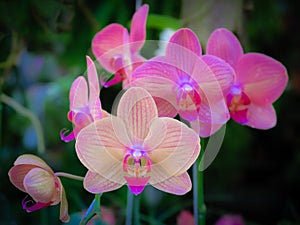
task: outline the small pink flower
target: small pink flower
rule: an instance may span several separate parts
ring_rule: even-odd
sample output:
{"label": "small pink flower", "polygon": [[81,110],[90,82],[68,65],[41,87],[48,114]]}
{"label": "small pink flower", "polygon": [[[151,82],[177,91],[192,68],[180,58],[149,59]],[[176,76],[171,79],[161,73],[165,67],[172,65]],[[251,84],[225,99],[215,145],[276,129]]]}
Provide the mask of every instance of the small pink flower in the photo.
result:
{"label": "small pink flower", "polygon": [[137,10],[132,19],[130,34],[128,34],[128,30],[120,24],[111,24],[102,29],[101,31],[96,34],[92,41],[92,50],[97,59],[104,68],[111,73],[115,74],[115,77],[111,80],[107,82],[103,81],[105,88],[123,81],[123,85],[126,85],[131,75],[135,68],[142,64],[146,60],[141,56],[139,55],[139,51],[142,47],[144,43],[146,34],[146,21],[148,13],[148,6],[149,5],[145,4]]}
{"label": "small pink flower", "polygon": [[104,118],[93,123],[83,129],[78,135],[75,148],[80,161],[89,169],[84,180],[84,186],[90,193],[99,193],[111,191],[119,188],[127,183],[131,192],[137,195],[142,192],[147,183],[160,190],[179,195],[186,194],[191,188],[191,181],[187,171],[190,166],[194,163],[199,154],[200,149],[199,138],[195,132],[179,121],[171,118],[158,118],[157,108],[151,95],[141,87],[129,88],[121,98],[117,108],[117,115]]}
{"label": "small pink flower", "polygon": [[227,96],[227,103],[230,113],[232,119],[239,123],[260,129],[269,129],[276,125],[276,114],[274,109],[272,103],[277,100],[284,90],[287,84],[288,78],[287,72],[284,66],[279,62],[272,58],[260,53],[244,53],[241,45],[237,38],[229,30],[222,28],[214,31],[211,35],[208,41],[206,53],[220,57],[229,63],[235,71],[235,79],[230,92]]}
{"label": "small pink flower", "polygon": [[175,32],[168,43],[165,56],[158,56],[146,62],[135,70],[132,76],[132,80],[129,86],[139,86],[145,88],[154,98],[158,108],[159,115],[173,117],[178,113],[182,118],[190,122],[192,127],[201,137],[205,137],[209,136],[220,128],[229,119],[229,115],[225,100],[223,95],[228,93],[233,82],[233,70],[225,61],[213,56],[202,56],[201,46],[196,35],[190,29],[184,28]]}
{"label": "small pink flower", "polygon": [[193,216],[189,211],[184,210],[182,211],[181,212],[177,218],[177,225],[195,225],[194,217]]}
{"label": "small pink flower", "polygon": [[216,225],[245,225],[245,223],[241,215],[225,215],[221,217],[215,224]]}
{"label": "small pink flower", "polygon": [[35,211],[46,207],[50,205],[56,205],[61,203],[60,208],[60,220],[64,222],[69,222],[68,205],[65,192],[62,184],[59,178],[55,176],[53,170],[41,159],[36,156],[28,154],[26,154],[18,157],[14,163],[14,166],[10,170],[8,174],[11,182],[14,185],[23,192],[28,193],[29,196],[25,197],[22,203],[24,209],[28,212]]}
{"label": "small pink flower", "polygon": [[92,60],[87,55],[86,59],[87,61],[87,66],[88,84],[83,76],[79,76],[72,84],[70,91],[70,110],[68,113],[68,120],[74,124],[74,128],[72,132],[66,136],[65,135],[68,131],[64,129],[61,131],[60,136],[63,141],[68,142],[74,140],[81,129],[97,119],[100,119],[108,115],[108,113],[101,109],[101,104],[99,96],[100,90],[98,78],[96,69],[94,64]]}

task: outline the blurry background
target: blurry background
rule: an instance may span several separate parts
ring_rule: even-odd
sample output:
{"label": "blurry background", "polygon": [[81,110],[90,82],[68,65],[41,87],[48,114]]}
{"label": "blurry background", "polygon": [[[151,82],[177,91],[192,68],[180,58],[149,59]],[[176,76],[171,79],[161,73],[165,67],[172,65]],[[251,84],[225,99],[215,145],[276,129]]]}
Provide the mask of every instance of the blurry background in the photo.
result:
{"label": "blurry background", "polygon": [[[300,85],[300,46],[299,17],[300,3],[296,0],[205,0],[162,1],[151,0],[142,2],[150,5],[150,14],[147,24],[147,40],[158,40],[161,31],[167,28],[191,27],[199,36],[203,49],[208,36],[214,28],[224,26],[235,32],[239,37],[246,51],[252,51],[264,53],[282,62],[289,72],[289,84],[284,94],[275,104],[279,121],[275,128],[265,131],[256,130],[242,126],[230,121],[227,126],[225,139],[221,150],[214,162],[205,172],[205,198],[208,210],[207,215],[207,224],[212,224],[224,214],[240,214],[248,225],[287,225],[300,224]],[[96,32],[113,21],[127,26],[135,10],[135,0],[102,0],[98,1],[76,0],[0,0],[0,92],[12,98],[1,97],[0,114],[0,225],[28,224],[37,225],[50,225],[60,224],[58,206],[49,207],[29,214],[22,209],[21,202],[26,194],[16,189],[9,181],[7,174],[14,161],[20,154],[27,153],[37,154],[50,164],[55,171],[62,171],[84,176],[86,170],[79,162],[75,154],[74,143],[63,143],[58,136],[62,128],[72,129],[72,125],[67,120],[69,87],[74,79],[85,72],[85,55],[93,56],[91,50],[91,41]],[[182,209],[192,211],[192,197],[191,193],[181,197],[163,193],[147,187],[145,192],[139,198],[141,224],[176,224],[176,218]],[[83,190],[81,182],[61,178],[66,190],[69,203],[69,213],[83,212],[92,201],[94,196]],[[102,204],[114,213],[116,224],[124,224],[127,187],[103,195]],[[109,111],[120,86],[101,90],[102,107]],[[39,121],[43,130],[37,134],[32,118]],[[16,103],[26,108],[17,108],[17,112],[13,107]]]}

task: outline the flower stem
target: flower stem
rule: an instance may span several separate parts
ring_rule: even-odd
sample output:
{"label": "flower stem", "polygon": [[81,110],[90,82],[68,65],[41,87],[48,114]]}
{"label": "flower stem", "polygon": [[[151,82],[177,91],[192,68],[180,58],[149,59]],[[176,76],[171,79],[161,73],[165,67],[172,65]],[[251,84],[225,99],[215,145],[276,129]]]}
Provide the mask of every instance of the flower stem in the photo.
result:
{"label": "flower stem", "polygon": [[193,211],[194,209],[194,215],[195,225],[205,225],[205,220],[206,208],[204,200],[204,180],[203,182],[204,175],[204,171],[200,171],[199,168],[200,163],[205,150],[205,146],[204,139],[201,139],[201,151],[199,156],[197,160],[193,165],[193,188],[194,206]]}
{"label": "flower stem", "polygon": [[129,189],[128,187],[127,198],[127,202],[126,217],[126,223],[124,224],[129,225],[133,224],[132,223],[133,208],[133,204],[134,198],[133,194]]}
{"label": "flower stem", "polygon": [[94,199],[88,209],[83,217],[80,222],[79,225],[85,225],[96,215],[101,216],[100,203],[101,195],[103,194],[96,194]]}
{"label": "flower stem", "polygon": [[134,225],[140,225],[140,195],[138,196],[134,196]]}
{"label": "flower stem", "polygon": [[58,177],[58,176],[63,177],[64,177],[75,180],[82,181],[84,180],[84,177],[79,176],[63,172],[56,172],[54,175]]}

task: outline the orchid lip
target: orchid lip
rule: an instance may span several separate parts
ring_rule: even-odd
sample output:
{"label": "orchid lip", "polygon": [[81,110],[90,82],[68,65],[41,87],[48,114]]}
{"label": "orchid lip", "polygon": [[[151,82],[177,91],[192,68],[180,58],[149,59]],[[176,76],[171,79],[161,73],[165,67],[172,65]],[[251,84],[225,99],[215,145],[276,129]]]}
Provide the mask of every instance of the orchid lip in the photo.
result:
{"label": "orchid lip", "polygon": [[44,208],[50,205],[51,203],[52,202],[46,203],[35,202],[35,201],[31,199],[29,195],[27,195],[22,201],[22,206],[25,211],[26,209],[26,212],[31,212],[36,211],[40,209]]}
{"label": "orchid lip", "polygon": [[148,155],[143,147],[139,145],[134,145],[133,147],[129,148],[125,157],[124,156],[123,165],[123,171],[128,174],[124,177],[128,184],[130,191],[136,195],[140,194],[143,190],[147,183],[150,178],[149,174],[151,171],[151,161]]}

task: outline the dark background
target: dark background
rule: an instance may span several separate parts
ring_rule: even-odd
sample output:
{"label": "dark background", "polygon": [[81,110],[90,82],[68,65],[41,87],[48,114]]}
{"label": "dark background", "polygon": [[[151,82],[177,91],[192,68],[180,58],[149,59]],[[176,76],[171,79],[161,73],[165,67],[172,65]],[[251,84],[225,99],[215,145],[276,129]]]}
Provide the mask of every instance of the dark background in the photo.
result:
{"label": "dark background", "polygon": [[[27,224],[60,224],[58,206],[51,207],[29,214],[22,209],[21,202],[25,195],[14,187],[9,181],[7,174],[14,161],[20,154],[29,153],[40,155],[55,171],[62,171],[84,176],[86,169],[79,163],[74,150],[74,142],[64,144],[59,137],[59,133],[62,128],[73,128],[67,120],[69,87],[74,79],[85,72],[85,55],[93,56],[91,50],[91,41],[96,32],[111,22],[116,22],[127,26],[135,10],[135,0],[102,0],[98,1],[70,0],[23,0],[0,0],[0,91],[31,111],[41,121],[45,140],[46,152],[42,154],[37,153],[37,136],[30,120],[6,104],[0,103],[0,225]],[[299,17],[300,3],[296,0],[248,0],[239,2],[238,26],[229,27],[239,36],[246,52],[262,52],[282,62],[287,68],[289,75],[289,83],[284,93],[275,103],[278,119],[276,127],[266,131],[257,130],[242,126],[231,121],[227,125],[225,139],[219,154],[213,163],[205,172],[205,199],[207,207],[207,224],[212,224],[223,214],[241,214],[246,223],[252,225],[289,225],[300,224],[300,131],[300,46]],[[180,197],[159,192],[147,187],[145,191],[140,197],[140,224],[175,224],[177,215],[184,209],[192,211],[192,193]],[[165,18],[161,18],[165,23],[157,22],[154,17],[148,18],[147,33],[147,40],[158,40],[161,29],[168,26],[175,28],[177,23],[194,28],[184,17],[185,1],[149,0],[150,14],[157,14],[176,19],[170,22]],[[70,214],[85,210],[93,199],[92,195],[83,190],[81,183],[61,178],[66,190],[70,208]],[[127,187],[103,195],[101,204],[113,210],[118,224],[124,224]],[[102,106],[109,111],[114,98],[120,89],[120,85],[101,91]],[[219,12],[224,20],[230,15],[222,7]],[[220,1],[211,1],[217,7]],[[201,30],[195,30],[196,34],[201,35]]]}

